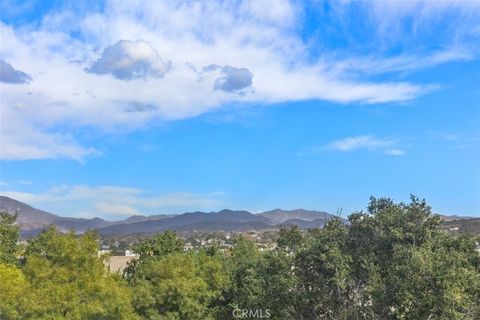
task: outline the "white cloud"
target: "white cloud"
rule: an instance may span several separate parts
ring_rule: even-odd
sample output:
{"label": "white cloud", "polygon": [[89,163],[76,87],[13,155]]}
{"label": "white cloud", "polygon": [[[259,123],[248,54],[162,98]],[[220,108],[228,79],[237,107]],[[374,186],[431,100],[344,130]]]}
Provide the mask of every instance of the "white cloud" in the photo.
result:
{"label": "white cloud", "polygon": [[[189,118],[232,104],[265,104],[312,99],[319,99],[342,103],[380,103],[410,100],[431,90],[435,86],[394,80],[371,80],[368,75],[412,70],[412,62],[417,62],[416,69],[444,62],[471,59],[468,49],[459,44],[440,50],[431,61],[431,53],[408,52],[397,57],[384,58],[381,51],[361,56],[325,50],[315,58],[310,58],[309,46],[301,36],[302,8],[287,1],[274,1],[275,6],[263,1],[217,2],[131,2],[107,1],[103,12],[56,12],[44,17],[39,26],[28,25],[16,28],[0,22],[0,57],[20,70],[27,70],[32,79],[28,86],[1,86],[2,124],[0,128],[2,147],[0,158],[13,160],[62,158],[81,159],[97,152],[76,137],[75,133],[86,128],[98,135],[128,132],[151,123]],[[196,71],[213,64],[222,67],[201,79]]]}
{"label": "white cloud", "polygon": [[405,150],[399,149],[387,149],[384,151],[386,155],[399,156],[405,154]]}
{"label": "white cloud", "polygon": [[332,149],[343,151],[350,151],[358,149],[377,149],[383,147],[390,146],[392,143],[392,141],[388,139],[378,139],[370,135],[362,135],[360,136],[354,136],[345,138],[331,142],[328,146]]}
{"label": "white cloud", "polygon": [[[59,134],[39,132],[40,131],[33,132],[29,135],[20,132],[20,128],[19,131],[11,132],[2,131],[0,151],[1,159],[6,160],[20,160],[49,159],[68,158],[79,161],[82,161],[85,156],[97,153],[94,148],[85,148],[79,145],[75,142]],[[34,139],[28,139],[29,136]]]}
{"label": "white cloud", "polygon": [[132,207],[124,205],[121,205],[109,203],[96,203],[96,208],[99,212],[103,214],[114,215],[126,216],[139,215],[141,214],[138,210]]}
{"label": "white cloud", "polygon": [[42,128],[28,119],[29,108],[22,105],[15,108],[16,109],[5,108],[1,110],[2,119],[0,119],[0,159],[7,160],[53,159],[60,158],[68,158],[80,161],[87,155],[97,154],[94,148],[85,148],[78,144],[70,135],[42,130]]}
{"label": "white cloud", "polygon": [[8,63],[3,60],[0,59],[0,82],[15,84],[22,84],[29,83],[31,80],[31,76],[19,70],[14,69],[11,64]]}
{"label": "white cloud", "polygon": [[244,13],[252,17],[261,23],[266,23],[284,27],[290,27],[296,22],[295,9],[291,3],[287,0],[265,0],[261,1],[253,0],[248,0],[242,2],[240,10]]}
{"label": "white cloud", "polygon": [[335,73],[340,74],[347,71],[352,72],[358,72],[366,75],[370,75],[392,73],[400,73],[411,72],[450,62],[467,61],[472,60],[476,57],[470,51],[460,47],[450,48],[431,53],[427,55],[421,54],[404,55],[384,58],[377,56],[356,57],[348,59],[340,60],[337,63],[330,66],[329,70]]}
{"label": "white cloud", "polygon": [[372,135],[361,135],[357,136],[354,136],[341,139],[330,142],[326,147],[328,149],[340,151],[345,152],[357,150],[363,150],[374,151],[379,150],[385,154],[395,156],[403,155],[406,152],[402,149],[396,148],[393,147],[398,143],[395,139],[387,138],[377,138]]}
{"label": "white cloud", "polygon": [[466,149],[478,147],[478,143],[480,139],[480,136],[477,134],[464,134],[448,132],[443,133],[429,130],[426,135],[431,139],[443,141],[443,144],[451,148],[460,149]]}
{"label": "white cloud", "polygon": [[158,107],[152,104],[147,104],[136,101],[132,101],[127,103],[126,104],[125,110],[128,112],[154,112],[158,110]]}
{"label": "white cloud", "polygon": [[1,191],[1,195],[9,197],[60,215],[73,216],[87,216],[91,217],[96,216],[116,219],[126,215],[173,213],[180,213],[193,210],[218,210],[228,205],[225,199],[227,195],[222,192],[198,193],[182,192],[159,194],[153,194],[145,190],[134,188],[114,186],[63,185],[59,185],[38,193],[21,192],[12,190]]}
{"label": "white cloud", "polygon": [[224,66],[212,65],[203,68],[203,72],[219,72],[218,76],[214,82],[214,90],[222,90],[228,92],[240,92],[243,90],[252,86],[252,82],[253,74],[246,68],[239,68],[231,66]]}
{"label": "white cloud", "polygon": [[[348,0],[342,2],[343,9],[356,5],[357,9],[361,7],[369,13],[369,18],[375,23],[377,27],[375,31],[382,45],[397,42],[397,44],[414,40],[425,35],[433,35],[432,40],[445,42],[441,44],[450,44],[464,40],[472,35],[476,26],[480,26],[479,18],[480,16],[480,1],[438,0],[420,0],[398,1],[356,1]],[[450,36],[446,39],[438,39],[439,34],[447,34]],[[448,23],[441,23],[447,20],[448,18]],[[424,44],[419,44],[420,49]],[[405,36],[405,32],[408,32],[408,36]]]}
{"label": "white cloud", "polygon": [[99,75],[110,74],[117,78],[122,80],[145,79],[149,77],[161,78],[171,69],[171,63],[162,59],[154,48],[148,42],[140,40],[135,41],[121,40],[115,44],[106,48],[101,57],[86,71]]}

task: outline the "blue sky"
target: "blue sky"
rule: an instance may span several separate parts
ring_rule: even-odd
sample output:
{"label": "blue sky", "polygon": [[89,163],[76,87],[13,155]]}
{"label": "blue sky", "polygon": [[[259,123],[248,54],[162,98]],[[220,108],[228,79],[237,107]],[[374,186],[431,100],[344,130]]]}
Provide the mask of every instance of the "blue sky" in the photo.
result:
{"label": "blue sky", "polygon": [[133,214],[179,213],[194,210],[245,209],[255,212],[276,208],[305,208],[335,212],[342,207],[344,215],[365,208],[370,195],[387,196],[405,202],[411,193],[426,198],[436,213],[480,216],[480,1],[274,1],[180,2],[160,3],[154,1],[122,2],[1,1],[0,8],[0,101],[1,105],[0,150],[0,193],[60,215],[120,219]]}

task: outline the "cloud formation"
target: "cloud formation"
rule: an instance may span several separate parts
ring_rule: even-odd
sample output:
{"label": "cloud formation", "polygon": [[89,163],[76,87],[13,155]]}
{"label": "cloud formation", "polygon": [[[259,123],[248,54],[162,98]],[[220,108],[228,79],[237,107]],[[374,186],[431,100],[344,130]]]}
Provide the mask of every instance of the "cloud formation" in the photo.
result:
{"label": "cloud formation", "polygon": [[122,40],[106,48],[101,56],[87,71],[99,75],[111,74],[116,78],[122,80],[145,79],[150,77],[157,78],[162,78],[171,68],[171,62],[165,61],[161,58],[151,44],[142,40],[131,41],[127,40]]}
{"label": "cloud formation", "polygon": [[[107,0],[105,5],[92,10],[75,11],[69,6],[48,12],[36,23],[18,26],[0,22],[0,57],[14,66],[20,66],[36,79],[27,86],[1,86],[2,125],[0,131],[3,147],[0,158],[13,160],[62,158],[82,159],[93,152],[87,141],[79,141],[75,132],[86,128],[98,135],[127,133],[155,122],[187,119],[237,104],[269,105],[291,101],[322,100],[345,104],[360,103],[364,104],[405,102],[432,91],[438,84],[407,78],[404,74],[443,63],[475,59],[479,50],[480,11],[469,2],[409,2],[401,6],[398,1],[374,2],[325,1],[325,7],[309,1],[312,8],[306,8],[301,3],[278,0],[273,7],[266,1],[194,2],[156,2],[147,0],[134,3]],[[309,22],[318,29],[308,36],[304,31],[307,10],[332,15],[331,19]],[[191,66],[200,70],[211,65],[219,66],[201,80]],[[339,38],[353,42],[348,51],[334,45]],[[361,25],[343,24],[353,11]],[[440,22],[449,26],[447,31],[439,28]],[[323,29],[322,21],[335,24]],[[407,29],[409,37],[401,37]],[[434,48],[422,47],[431,43]]]}
{"label": "cloud formation", "polygon": [[225,66],[211,65],[202,69],[207,72],[216,71],[220,71],[221,75],[215,79],[214,86],[214,90],[222,90],[228,92],[239,92],[243,90],[252,86],[252,82],[253,74],[246,68],[239,68],[231,66]]}
{"label": "cloud formation", "polygon": [[14,69],[12,65],[0,59],[0,82],[15,84],[23,84],[28,83],[32,80],[31,76],[19,70]]}
{"label": "cloud formation", "polygon": [[155,105],[136,101],[132,101],[128,103],[127,102],[125,109],[128,112],[153,112],[157,110],[159,108],[155,106]]}
{"label": "cloud formation", "polygon": [[[28,124],[22,125],[23,121],[17,121],[9,123],[2,123],[0,142],[0,159],[5,160],[28,160],[51,159],[67,158],[79,161],[83,161],[84,157],[90,155],[98,154],[96,150],[92,147],[84,147],[79,144],[71,137],[60,133],[44,132],[32,127]],[[18,126],[14,125],[18,122]]]}
{"label": "cloud formation", "polygon": [[138,210],[133,207],[131,207],[126,205],[122,205],[111,203],[107,203],[102,202],[94,204],[97,211],[102,214],[112,215],[119,216],[126,216],[126,217],[135,215],[139,215],[142,213],[138,211]]}
{"label": "cloud formation", "polygon": [[395,156],[399,156],[404,154],[405,150],[395,147],[397,143],[396,139],[386,138],[377,138],[372,135],[360,135],[356,136],[348,137],[330,142],[326,147],[328,149],[340,151],[345,152],[357,150],[380,151],[387,155]]}

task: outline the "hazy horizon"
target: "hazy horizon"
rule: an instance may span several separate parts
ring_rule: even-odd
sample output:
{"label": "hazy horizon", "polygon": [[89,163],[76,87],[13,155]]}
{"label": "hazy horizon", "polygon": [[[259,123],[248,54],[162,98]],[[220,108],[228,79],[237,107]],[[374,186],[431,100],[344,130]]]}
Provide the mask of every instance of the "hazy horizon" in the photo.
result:
{"label": "hazy horizon", "polygon": [[[61,212],[51,212],[40,207],[37,207],[28,203],[10,197],[0,193],[0,196],[5,196],[13,200],[19,201],[36,209],[40,210],[63,217],[74,218],[83,218],[87,219],[96,218],[101,218],[107,221],[122,221],[134,216],[143,216],[148,217],[152,216],[171,215],[171,216],[197,212],[210,213],[217,213],[225,210],[236,211],[246,211],[253,214],[260,214],[275,210],[292,211],[300,210],[322,212],[332,215],[338,216],[344,219],[347,219],[349,215],[355,212],[365,211],[365,208],[350,212],[344,212],[343,208],[339,207],[336,212],[329,212],[321,209],[297,207],[298,208],[274,208],[259,210],[254,210],[231,208],[225,208],[213,210],[196,210],[180,211],[162,212],[146,214],[141,213],[129,215],[119,215],[106,217],[103,218],[97,215],[93,212],[81,216],[77,215],[70,216],[66,215]],[[475,215],[455,214],[451,214],[433,211],[432,214],[436,214],[454,217],[456,216],[461,217],[472,218],[476,217]]]}

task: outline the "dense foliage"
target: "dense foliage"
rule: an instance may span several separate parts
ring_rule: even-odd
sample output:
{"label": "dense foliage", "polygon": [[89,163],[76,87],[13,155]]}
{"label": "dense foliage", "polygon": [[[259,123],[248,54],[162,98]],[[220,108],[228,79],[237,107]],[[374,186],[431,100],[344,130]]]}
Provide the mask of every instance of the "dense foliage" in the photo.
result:
{"label": "dense foliage", "polygon": [[60,233],[52,228],[36,237],[24,249],[17,247],[18,229],[14,224],[15,217],[4,213],[0,214],[0,319],[223,319],[260,317],[274,319],[480,319],[480,253],[476,251],[479,239],[469,235],[454,236],[441,229],[439,218],[431,214],[430,206],[413,196],[409,204],[395,203],[389,199],[371,199],[367,211],[352,214],[347,221],[332,218],[323,229],[314,229],[304,232],[295,227],[281,230],[277,240],[277,249],[270,251],[259,251],[253,242],[240,237],[231,250],[224,252],[213,246],[197,251],[184,251],[184,243],[171,231],[140,242],[135,249],[139,257],[121,275],[108,273],[103,264],[104,257],[97,257],[98,241],[95,234],[89,233],[80,236]]}
{"label": "dense foliage", "polygon": [[16,258],[17,251],[18,249],[17,242],[19,235],[19,227],[15,223],[18,214],[12,215],[6,212],[0,212],[0,263],[16,263],[17,259]]}

